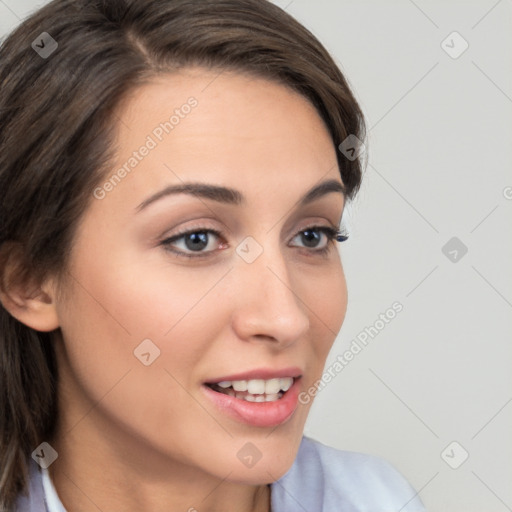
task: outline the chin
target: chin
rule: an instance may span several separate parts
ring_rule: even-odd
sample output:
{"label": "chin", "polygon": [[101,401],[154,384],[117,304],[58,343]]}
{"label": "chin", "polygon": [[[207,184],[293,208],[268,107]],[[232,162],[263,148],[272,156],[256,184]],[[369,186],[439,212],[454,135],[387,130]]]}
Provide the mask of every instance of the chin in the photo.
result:
{"label": "chin", "polygon": [[235,452],[236,460],[235,464],[230,464],[228,470],[233,472],[229,479],[236,482],[257,485],[272,483],[281,478],[292,466],[296,458],[303,434],[302,429],[292,433],[285,430],[281,431],[278,429],[269,433],[241,438],[234,443],[237,447]]}
{"label": "chin", "polygon": [[[293,464],[295,456],[282,459],[278,459],[273,457],[264,462],[262,457],[253,467],[237,467],[228,478],[229,481],[236,483],[250,485],[264,485],[273,483],[286,474]],[[224,479],[225,475],[218,475]]]}

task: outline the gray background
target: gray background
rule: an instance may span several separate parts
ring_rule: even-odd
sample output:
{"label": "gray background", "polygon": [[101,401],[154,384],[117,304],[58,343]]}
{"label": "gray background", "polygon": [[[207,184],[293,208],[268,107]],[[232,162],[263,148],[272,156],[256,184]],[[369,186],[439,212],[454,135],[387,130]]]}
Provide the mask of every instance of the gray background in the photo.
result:
{"label": "gray background", "polygon": [[[404,307],[317,395],[305,433],[336,448],[372,453],[384,457],[397,467],[419,492],[429,512],[502,512],[512,509],[512,343],[512,239],[510,235],[512,200],[512,47],[512,0],[449,1],[401,0],[392,1],[274,0],[317,35],[340,65],[354,89],[368,120],[368,166],[360,195],[348,209],[346,221],[352,237],[341,248],[349,289],[349,306],[346,320],[325,367],[346,351],[353,340],[398,300]],[[47,2],[0,0],[0,34],[6,34],[35,8]],[[458,237],[457,259],[441,250],[452,237]],[[463,42],[454,30],[470,45],[460,56]],[[461,242],[469,251],[462,256]]]}

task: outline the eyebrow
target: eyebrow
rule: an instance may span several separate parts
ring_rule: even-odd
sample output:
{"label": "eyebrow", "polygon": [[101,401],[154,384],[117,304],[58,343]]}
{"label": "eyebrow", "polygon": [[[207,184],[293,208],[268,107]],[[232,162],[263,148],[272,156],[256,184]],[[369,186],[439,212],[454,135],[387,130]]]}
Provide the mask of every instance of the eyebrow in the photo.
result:
{"label": "eyebrow", "polygon": [[[136,209],[137,212],[141,211],[162,198],[172,195],[183,194],[187,194],[231,205],[242,206],[246,204],[246,199],[240,191],[232,188],[210,184],[197,182],[190,182],[177,185],[172,185],[168,186],[144,200]],[[333,192],[341,193],[345,199],[346,195],[346,189],[342,183],[333,179],[322,182],[312,188],[303,195],[298,202],[299,207],[304,206],[323,196]]]}

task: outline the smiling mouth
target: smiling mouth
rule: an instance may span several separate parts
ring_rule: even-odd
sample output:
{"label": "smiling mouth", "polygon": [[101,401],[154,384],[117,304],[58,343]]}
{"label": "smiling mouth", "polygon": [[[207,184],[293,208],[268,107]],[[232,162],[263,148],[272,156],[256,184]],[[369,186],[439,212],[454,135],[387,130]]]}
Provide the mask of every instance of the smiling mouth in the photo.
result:
{"label": "smiling mouth", "polygon": [[260,379],[229,381],[224,381],[217,383],[206,383],[206,385],[216,392],[224,394],[243,400],[250,402],[273,402],[281,399],[293,384],[295,379],[292,377],[286,377],[282,378],[275,378],[266,380]]}

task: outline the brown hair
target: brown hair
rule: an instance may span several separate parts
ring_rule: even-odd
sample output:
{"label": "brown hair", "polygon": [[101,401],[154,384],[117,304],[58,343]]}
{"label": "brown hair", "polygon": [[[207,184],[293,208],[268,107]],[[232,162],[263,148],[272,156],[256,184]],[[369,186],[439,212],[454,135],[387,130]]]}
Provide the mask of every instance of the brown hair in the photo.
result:
{"label": "brown hair", "polygon": [[[7,290],[11,280],[33,279],[37,283],[49,275],[61,276],[65,268],[75,227],[91,198],[92,191],[107,171],[114,149],[116,118],[112,113],[129,92],[159,74],[192,65],[245,72],[281,83],[299,92],[313,104],[325,122],[337,147],[350,133],[364,140],[364,120],[358,104],[338,66],[318,40],[306,29],[283,10],[265,0],[54,0],[33,14],[12,32],[0,48],[0,288]],[[58,375],[51,333],[35,331],[17,320],[0,304],[0,510],[9,509],[27,488],[27,459],[39,443],[52,437],[57,419],[56,395]],[[347,159],[338,151],[338,164],[349,198],[353,197],[361,182],[362,167],[359,159]],[[44,32],[51,36],[59,46],[49,55],[38,54],[36,48],[52,49]],[[8,280],[4,271],[9,261],[16,261],[19,272]]]}

